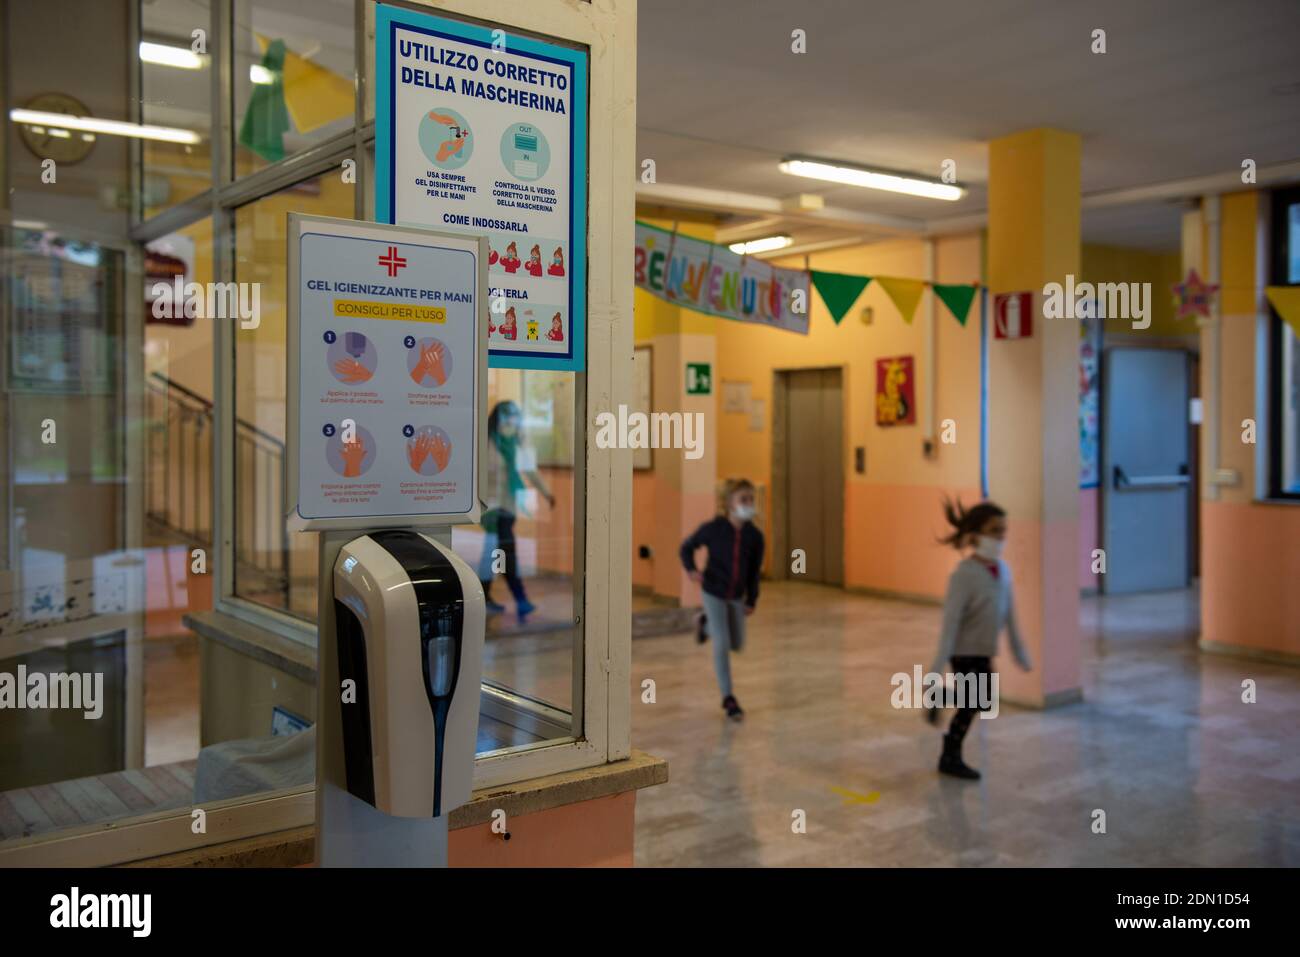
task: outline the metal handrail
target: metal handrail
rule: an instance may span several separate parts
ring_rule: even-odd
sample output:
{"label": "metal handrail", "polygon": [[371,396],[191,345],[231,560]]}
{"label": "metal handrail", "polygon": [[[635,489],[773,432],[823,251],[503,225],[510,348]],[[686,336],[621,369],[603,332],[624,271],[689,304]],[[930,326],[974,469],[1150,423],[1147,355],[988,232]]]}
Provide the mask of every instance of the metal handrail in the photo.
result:
{"label": "metal handrail", "polygon": [[[146,384],[149,421],[154,424],[147,437],[150,467],[146,474],[147,518],[179,537],[199,546],[212,545],[212,443],[215,436],[213,402],[156,370],[149,375]],[[240,567],[267,579],[268,589],[282,592],[288,601],[288,540],[283,518],[286,484],[284,442],[244,419],[236,419],[236,463],[241,473],[237,487],[253,489],[253,504],[236,502],[236,561]]]}

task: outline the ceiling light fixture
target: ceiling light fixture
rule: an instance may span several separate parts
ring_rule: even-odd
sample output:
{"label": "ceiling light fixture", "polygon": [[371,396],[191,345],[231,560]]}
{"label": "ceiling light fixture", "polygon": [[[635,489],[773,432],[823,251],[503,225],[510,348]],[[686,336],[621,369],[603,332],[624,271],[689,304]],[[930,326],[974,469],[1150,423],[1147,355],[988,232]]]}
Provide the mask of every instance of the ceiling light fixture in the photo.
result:
{"label": "ceiling light fixture", "polygon": [[794,244],[792,238],[786,235],[777,235],[744,242],[739,242],[728,245],[732,252],[742,255],[752,255],[779,250]]}
{"label": "ceiling light fixture", "polygon": [[177,128],[147,125],[69,114],[15,108],[10,111],[9,116],[14,122],[27,125],[42,125],[63,130],[74,130],[186,144],[197,144],[201,138],[194,131]]}
{"label": "ceiling light fixture", "polygon": [[779,168],[783,173],[847,185],[888,191],[927,198],[955,201],[965,195],[965,190],[958,186],[897,173],[802,157],[790,157],[779,162]]}
{"label": "ceiling light fixture", "polygon": [[183,69],[194,70],[201,69],[204,65],[204,60],[202,56],[188,49],[147,41],[141,41],[139,45],[139,57],[143,62]]}

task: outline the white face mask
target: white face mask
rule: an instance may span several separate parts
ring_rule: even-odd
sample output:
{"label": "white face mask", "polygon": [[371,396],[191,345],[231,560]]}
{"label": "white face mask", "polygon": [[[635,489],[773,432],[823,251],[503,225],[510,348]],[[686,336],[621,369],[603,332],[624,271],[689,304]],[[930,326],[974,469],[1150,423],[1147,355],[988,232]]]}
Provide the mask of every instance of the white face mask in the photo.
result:
{"label": "white face mask", "polygon": [[976,538],[975,552],[980,558],[991,562],[999,560],[1003,551],[1004,541],[990,536],[980,535]]}
{"label": "white face mask", "polygon": [[733,507],[730,514],[738,521],[749,521],[754,517],[755,509],[753,505],[742,505],[738,504]]}

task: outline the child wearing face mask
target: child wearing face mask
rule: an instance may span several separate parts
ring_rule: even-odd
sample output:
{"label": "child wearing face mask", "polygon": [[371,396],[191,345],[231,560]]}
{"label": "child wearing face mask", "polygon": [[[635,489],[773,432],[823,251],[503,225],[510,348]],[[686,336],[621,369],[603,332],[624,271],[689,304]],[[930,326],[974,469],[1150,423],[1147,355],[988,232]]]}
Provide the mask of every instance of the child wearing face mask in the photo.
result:
{"label": "child wearing face mask", "polygon": [[[759,590],[759,578],[764,552],[764,536],[752,522],[755,513],[753,484],[745,479],[727,481],[722,499],[722,514],[700,526],[681,546],[680,557],[691,580],[701,585],[708,633],[712,638],[715,671],[723,698],[722,706],[729,718],[742,720],[743,712],[733,692],[730,668],[730,651],[742,651],[745,637],[745,618],[754,612]],[[707,546],[708,554],[705,570],[701,573],[695,566],[695,551]]]}
{"label": "child wearing face mask", "polygon": [[530,483],[553,509],[557,501],[536,469],[536,456],[521,431],[522,410],[513,400],[496,402],[488,418],[488,447],[484,455],[486,510],[481,520],[486,535],[479,567],[479,574],[489,615],[504,612],[504,606],[494,601],[490,592],[494,578],[492,551],[499,546],[504,560],[504,576],[515,600],[518,620],[522,625],[536,607],[528,598],[523,580],[519,572],[514,526],[526,500],[526,488]]}
{"label": "child wearing face mask", "polygon": [[[957,565],[948,581],[939,646],[930,672],[943,674],[945,663],[951,661],[952,672],[958,676],[974,674],[977,682],[987,679],[1002,630],[1006,627],[1014,657],[1024,671],[1032,667],[1017,626],[1009,567],[1000,559],[1007,531],[1006,512],[988,500],[968,508],[945,500],[944,512],[952,531],[940,541],[961,550],[970,547],[970,553]],[[964,763],[961,752],[963,740],[978,710],[979,706],[958,708],[943,739],[943,749],[938,768],[939,772],[968,780],[977,780],[981,774]],[[930,710],[926,717],[934,724],[938,719],[938,710]]]}

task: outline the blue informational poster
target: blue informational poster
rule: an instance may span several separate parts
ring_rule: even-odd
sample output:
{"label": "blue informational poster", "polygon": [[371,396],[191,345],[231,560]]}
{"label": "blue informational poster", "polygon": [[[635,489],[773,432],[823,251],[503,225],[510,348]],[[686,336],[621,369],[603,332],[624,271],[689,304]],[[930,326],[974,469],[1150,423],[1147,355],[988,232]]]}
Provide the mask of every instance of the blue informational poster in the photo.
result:
{"label": "blue informational poster", "polygon": [[488,238],[489,309],[486,317],[490,367],[581,371],[585,368],[588,57],[586,51],[472,24],[380,5],[376,14],[376,217],[380,222],[462,232]]}

